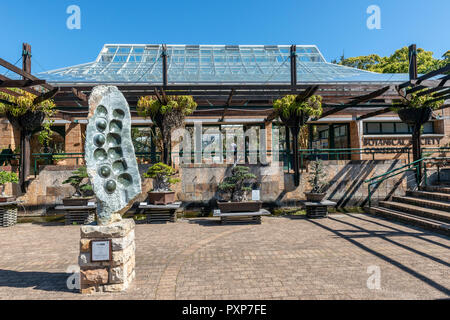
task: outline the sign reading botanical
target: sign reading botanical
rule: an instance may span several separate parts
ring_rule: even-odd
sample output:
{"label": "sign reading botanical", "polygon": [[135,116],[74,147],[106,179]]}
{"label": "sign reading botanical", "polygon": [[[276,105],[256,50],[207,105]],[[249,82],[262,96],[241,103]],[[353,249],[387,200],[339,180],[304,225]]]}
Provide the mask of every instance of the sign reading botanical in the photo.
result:
{"label": "sign reading botanical", "polygon": [[[390,147],[397,146],[401,147],[405,146],[406,147],[411,145],[411,138],[397,138],[378,137],[374,138],[363,138],[363,146],[367,146]],[[440,137],[421,138],[422,145],[439,145],[441,140]]]}

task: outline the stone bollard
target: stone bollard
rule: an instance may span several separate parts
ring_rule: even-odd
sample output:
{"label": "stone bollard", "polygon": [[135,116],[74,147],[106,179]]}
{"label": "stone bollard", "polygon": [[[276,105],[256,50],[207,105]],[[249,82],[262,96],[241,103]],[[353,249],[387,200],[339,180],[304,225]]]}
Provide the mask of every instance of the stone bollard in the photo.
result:
{"label": "stone bollard", "polygon": [[[126,290],[135,277],[135,224],[133,219],[126,219],[107,225],[87,225],[81,227],[80,256],[79,254],[80,277],[80,290],[82,294],[88,294],[96,292],[116,292]],[[98,259],[98,252],[95,248],[94,256],[91,254],[96,241],[110,241],[110,252],[108,261],[92,261]],[[101,258],[106,260],[108,258]]]}

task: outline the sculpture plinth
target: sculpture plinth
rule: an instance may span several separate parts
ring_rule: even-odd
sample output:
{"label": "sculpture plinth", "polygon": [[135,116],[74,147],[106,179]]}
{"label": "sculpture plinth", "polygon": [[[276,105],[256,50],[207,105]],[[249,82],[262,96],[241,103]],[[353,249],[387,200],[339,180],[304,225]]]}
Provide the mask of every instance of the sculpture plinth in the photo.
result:
{"label": "sculpture plinth", "polygon": [[122,220],[122,216],[132,205],[134,201],[141,193],[141,181],[131,136],[131,117],[128,104],[122,93],[115,86],[97,86],[93,90],[89,99],[89,107],[88,124],[86,130],[85,157],[88,174],[97,198],[97,219],[96,224],[81,227],[80,254],[79,258],[81,293],[121,291],[125,290],[134,278],[135,251],[134,232],[135,225],[132,219]]}
{"label": "sculpture plinth", "polygon": [[[81,293],[110,292],[114,292],[126,290],[135,277],[135,224],[133,219],[124,219],[106,226],[88,225],[81,227],[80,253],[79,260]],[[94,261],[93,252],[93,242],[106,242],[110,247],[110,261]]]}

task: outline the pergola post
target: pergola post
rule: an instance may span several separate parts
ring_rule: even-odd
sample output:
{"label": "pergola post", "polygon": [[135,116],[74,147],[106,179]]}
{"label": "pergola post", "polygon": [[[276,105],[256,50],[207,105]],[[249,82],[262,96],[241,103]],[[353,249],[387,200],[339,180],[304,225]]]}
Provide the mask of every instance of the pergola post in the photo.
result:
{"label": "pergola post", "polygon": [[[29,132],[23,128],[21,128],[20,133],[20,164],[19,181],[22,192],[26,192],[26,179],[30,174],[31,152],[31,148],[30,144],[31,138],[31,132]],[[23,42],[22,51],[22,70],[27,73],[31,74],[31,45]],[[23,76],[23,79],[26,80],[27,78]]]}
{"label": "pergola post", "polygon": [[[412,138],[413,160],[414,161],[421,159],[421,124],[415,123],[413,126]],[[417,80],[417,53],[416,46],[417,45],[413,44],[409,46],[409,55],[408,53],[409,61],[409,80]],[[420,184],[422,177],[422,163],[417,163],[417,170],[418,184]]]}
{"label": "pergola post", "polygon": [[167,68],[167,48],[166,44],[163,44],[162,47],[162,51],[161,55],[162,59],[162,67],[163,85],[164,87],[168,85]]}

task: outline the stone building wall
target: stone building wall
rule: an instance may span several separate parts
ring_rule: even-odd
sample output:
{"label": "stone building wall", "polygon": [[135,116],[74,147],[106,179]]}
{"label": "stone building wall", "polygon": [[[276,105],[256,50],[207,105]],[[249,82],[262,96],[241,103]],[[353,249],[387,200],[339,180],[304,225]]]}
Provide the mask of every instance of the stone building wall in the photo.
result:
{"label": "stone building wall", "polygon": [[[326,188],[327,198],[338,203],[340,207],[351,206],[363,206],[367,204],[368,192],[367,184],[363,181],[405,165],[405,160],[382,160],[380,161],[324,161],[324,167],[328,181]],[[294,187],[293,174],[284,173],[281,167],[250,165],[251,172],[257,175],[259,183],[257,187],[260,191],[262,201],[275,205],[297,205],[305,199],[303,192],[311,190],[307,181],[309,173],[305,169],[300,176],[300,186]],[[231,170],[231,166],[217,164],[211,165],[199,164],[181,165],[180,172],[182,183],[181,190],[176,194],[183,202],[194,202],[207,203],[219,199],[220,195],[217,191],[217,185]],[[413,172],[411,171],[388,180],[380,184],[373,192],[372,199],[375,203],[380,200],[384,200],[393,195],[403,195],[407,187],[411,188],[415,187],[415,177]]]}

